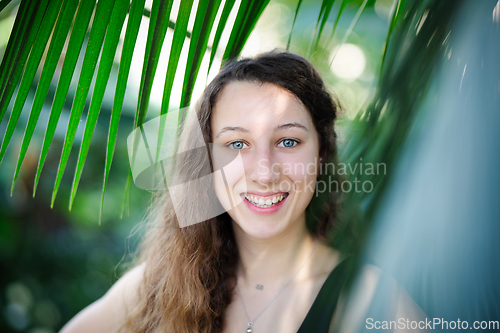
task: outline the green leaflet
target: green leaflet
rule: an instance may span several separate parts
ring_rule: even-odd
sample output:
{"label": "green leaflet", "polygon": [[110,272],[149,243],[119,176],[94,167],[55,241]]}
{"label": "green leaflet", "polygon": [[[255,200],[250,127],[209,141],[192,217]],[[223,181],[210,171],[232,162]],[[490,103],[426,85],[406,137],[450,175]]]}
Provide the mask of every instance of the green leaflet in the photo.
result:
{"label": "green leaflet", "polygon": [[193,2],[193,0],[181,0],[179,11],[177,18],[174,34],[170,51],[168,66],[167,71],[164,88],[161,110],[162,115],[168,112],[168,109],[170,101],[170,96],[174,79],[183,45],[186,37],[187,27]]}
{"label": "green leaflet", "polygon": [[1,11],[12,1],[10,0],[4,0],[0,1],[0,11]]}
{"label": "green leaflet", "polygon": [[[170,50],[169,58],[162,101],[161,112],[161,116],[168,112],[168,110],[173,82],[177,68],[180,55],[186,36],[187,30],[187,26],[192,8],[193,0],[181,0],[180,6],[175,26],[174,33]],[[164,127],[160,124],[158,139],[158,142],[161,142],[163,135]],[[160,152],[160,144],[158,147],[156,154],[157,160]],[[140,125],[144,121],[144,117],[140,119]],[[193,37],[190,41],[194,41]],[[163,168],[162,171],[164,173]]]}
{"label": "green leaflet", "polygon": [[[166,32],[169,26],[169,19],[172,6],[172,1],[166,0],[155,0],[153,3],[150,21],[144,61],[139,94],[139,98],[134,121],[134,129],[142,125],[146,116],[148,109],[151,90]],[[130,172],[125,193],[130,197],[131,172]],[[135,153],[138,139],[134,137],[132,161],[135,161]]]}
{"label": "green leaflet", "polygon": [[214,38],[214,40],[212,44],[212,48],[210,58],[209,64],[208,71],[210,71],[221,37],[224,29],[227,23],[228,18],[231,11],[234,5],[235,1],[236,0],[227,0],[224,5],[218,25]]}
{"label": "green leaflet", "polygon": [[44,51],[58,14],[61,7],[61,0],[54,0],[48,4],[40,26],[32,47],[20,85],[13,109],[11,113],[0,151],[0,163],[3,158],[20,116],[24,105],[32,82]]}
{"label": "green leaflet", "polygon": [[[13,67],[13,63],[19,51],[24,33],[27,27],[27,16],[29,19],[34,8],[38,6],[38,4],[31,6],[27,5],[28,1],[22,1],[20,4],[9,39],[3,58],[2,62],[0,65],[0,78],[3,80],[0,83],[0,99],[2,95],[8,80],[4,80],[10,75],[10,71]],[[3,119],[3,113],[0,117],[0,121]]]}
{"label": "green leaflet", "polygon": [[[407,0],[404,8],[391,37],[390,48],[386,48],[386,62],[392,58],[391,66],[383,67],[375,97],[363,116],[355,119],[348,135],[350,139],[342,149],[341,154],[342,160],[348,163],[356,163],[361,158],[374,164],[381,163],[387,166],[387,170],[391,170],[399,156],[413,125],[415,117],[421,109],[421,103],[432,82],[432,78],[443,51],[443,44],[451,28],[449,24],[457,7],[454,3],[436,1],[425,5],[420,10],[421,2],[417,0]],[[363,244],[363,238],[370,230],[373,217],[383,198],[383,193],[392,179],[392,174],[381,176],[364,174],[359,171],[351,176],[362,182],[368,180],[373,183],[374,189],[371,193],[349,193],[346,197],[346,204],[351,207],[362,204],[362,218],[355,227],[364,232],[358,245]],[[425,10],[429,10],[429,14],[419,33],[416,35],[417,21],[422,19]],[[349,227],[346,223],[339,231],[337,242],[341,243],[341,239]],[[392,15],[398,15],[395,10]],[[382,115],[382,109],[386,109]]]}
{"label": "green leaflet", "polygon": [[[180,105],[180,109],[188,106],[197,74],[207,47],[208,40],[214,20],[221,2],[220,0],[201,0],[198,5],[193,31],[191,35],[190,44],[184,79]],[[170,91],[168,94],[164,94],[164,99],[161,112],[162,115],[168,112],[169,98],[176,69],[170,70],[172,80],[169,87]],[[155,161],[158,161],[164,132],[164,124],[160,123],[157,141],[156,157]],[[179,57],[185,37],[182,37],[182,30],[176,34],[174,29],[174,44],[178,39],[179,47],[175,49],[178,53],[174,55]],[[180,29],[185,28],[187,34],[187,23],[178,20],[181,25],[175,25]],[[184,112],[179,117],[179,127],[183,120]],[[185,10],[190,12],[190,8],[186,5]],[[167,119],[162,116],[161,121]]]}
{"label": "green leaflet", "polygon": [[13,179],[11,190],[11,196],[15,185],[19,171],[27,151],[48,91],[61,53],[77,7],[77,3],[70,0],[65,0],[61,7],[61,12],[55,26],[54,31],[38,85],[23,139]]}
{"label": "green leaflet", "polygon": [[128,21],[122,51],[116,86],[114,99],[109,128],[106,155],[104,178],[99,217],[99,224],[101,219],[106,188],[115,148],[119,122],[128,78],[133,54],[142,17],[142,13],[145,5],[145,0],[133,0],[130,8]]}
{"label": "green leaflet", "polygon": [[67,130],[66,136],[63,147],[62,154],[57,173],[51,201],[51,206],[53,206],[61,181],[71,150],[83,110],[97,62],[113,7],[113,3],[106,1],[98,1],[96,10],[84,59],[76,93],[74,98]]}
{"label": "green leaflet", "polygon": [[109,22],[104,43],[95,85],[90,105],[77,163],[75,174],[72,185],[71,194],[69,202],[69,211],[71,209],[86,158],[97,121],[104,94],[111,71],[121,32],[129,6],[129,0],[116,0],[114,5]]}
{"label": "green leaflet", "polygon": [[[309,57],[311,50],[315,51],[316,50],[320,40],[323,29],[326,23],[335,0],[323,0],[322,3],[319,15],[317,21],[316,25],[315,34],[309,46],[308,55]],[[319,30],[318,28],[319,25]]]}
{"label": "green leaflet", "polygon": [[349,0],[342,0],[342,2],[339,9],[332,31],[330,35],[327,43],[327,47],[323,49],[321,56],[322,59],[325,55],[326,51],[330,49],[330,47],[329,46],[332,40],[337,27],[338,23],[348,1]]}
{"label": "green leaflet", "polygon": [[48,4],[48,0],[38,0],[33,6],[29,6],[25,14],[20,20],[20,24],[19,33],[13,42],[12,54],[6,56],[9,63],[5,65],[2,77],[2,85],[0,91],[1,96],[0,103],[0,120],[2,119],[10,102],[15,89],[21,77],[22,72],[31,50],[32,46],[35,41],[41,22]]}
{"label": "green leaflet", "polygon": [[90,20],[94,8],[94,4],[91,5],[79,6],[77,12],[70,38],[66,54],[54,99],[41,151],[34,184],[34,193],[35,193],[41,172],[58,122],[75,69],[76,64],[79,54]]}
{"label": "green leaflet", "polygon": [[[382,74],[382,72],[386,58],[387,53],[386,51],[389,45],[390,40],[396,24],[401,15],[402,10],[404,7],[406,0],[398,0],[394,5],[390,24],[384,48],[383,56],[380,68]],[[380,75],[381,79],[382,75]]]}
{"label": "green leaflet", "polygon": [[191,39],[183,85],[183,88],[180,105],[180,109],[189,105],[195,81],[205,53],[207,48],[208,41],[214,22],[216,15],[221,3],[221,0],[203,0],[199,2]]}
{"label": "green leaflet", "polygon": [[[352,32],[359,19],[365,8],[368,1],[369,0],[364,0],[357,12],[344,36],[342,40],[339,44],[340,46],[344,44],[345,43]],[[332,57],[331,61],[330,62],[330,66],[331,66],[333,62],[336,55],[336,51]],[[337,48],[338,52],[339,48]]]}
{"label": "green leaflet", "polygon": [[[143,70],[142,75],[138,106],[134,123],[134,129],[142,124],[146,116],[153,82],[159,60],[161,50],[169,23],[169,18],[172,7],[172,1],[166,0],[158,0],[153,2],[152,15],[150,23]],[[155,5],[157,9],[155,12]],[[189,17],[189,12],[187,16]]]}
{"label": "green leaflet", "polygon": [[239,55],[250,34],[263,11],[269,2],[269,0],[262,0],[256,1],[242,0],[229,40],[224,53],[223,60],[233,59]]}
{"label": "green leaflet", "polygon": [[298,13],[299,10],[302,3],[302,0],[299,0],[296,8],[293,20],[292,25],[290,32],[286,50],[289,50],[290,45],[293,31]]}

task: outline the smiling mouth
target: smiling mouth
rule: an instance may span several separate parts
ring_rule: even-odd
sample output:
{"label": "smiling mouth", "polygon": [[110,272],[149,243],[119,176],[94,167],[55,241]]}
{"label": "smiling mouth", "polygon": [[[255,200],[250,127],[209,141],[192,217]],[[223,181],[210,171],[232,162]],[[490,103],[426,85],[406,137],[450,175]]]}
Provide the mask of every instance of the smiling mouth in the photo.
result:
{"label": "smiling mouth", "polygon": [[268,208],[278,204],[286,198],[289,194],[286,192],[287,193],[282,193],[278,195],[273,196],[264,198],[252,195],[246,194],[245,192],[244,196],[247,201],[253,205],[260,208]]}

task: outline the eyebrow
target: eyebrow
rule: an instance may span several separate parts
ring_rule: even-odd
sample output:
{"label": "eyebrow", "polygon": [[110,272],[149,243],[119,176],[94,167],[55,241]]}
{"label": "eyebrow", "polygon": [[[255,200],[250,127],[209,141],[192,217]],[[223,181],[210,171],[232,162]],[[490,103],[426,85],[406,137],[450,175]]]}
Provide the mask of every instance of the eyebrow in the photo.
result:
{"label": "eyebrow", "polygon": [[[288,123],[280,125],[274,128],[273,132],[277,132],[283,130],[291,128],[300,128],[306,131],[308,131],[307,127],[299,123],[295,122],[291,123]],[[236,126],[228,126],[223,128],[222,128],[217,135],[216,138],[218,138],[222,133],[230,131],[234,131],[238,132],[247,133],[250,131],[242,127]]]}

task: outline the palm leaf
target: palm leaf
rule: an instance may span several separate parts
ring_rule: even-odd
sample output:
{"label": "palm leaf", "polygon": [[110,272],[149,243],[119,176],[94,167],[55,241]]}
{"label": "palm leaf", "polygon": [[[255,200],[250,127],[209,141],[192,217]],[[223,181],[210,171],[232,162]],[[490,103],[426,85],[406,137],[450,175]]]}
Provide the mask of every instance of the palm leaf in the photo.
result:
{"label": "palm leaf", "polygon": [[[168,111],[170,103],[170,99],[174,78],[177,71],[180,56],[186,37],[188,23],[193,3],[193,0],[181,0],[180,6],[173,35],[164,87],[160,116],[166,114]],[[161,120],[159,126],[158,141],[156,142],[161,143],[163,139],[164,127]],[[150,157],[150,162],[156,166],[155,161],[157,161],[160,153],[161,146],[159,143],[156,150],[156,160],[153,160],[151,155]],[[199,7],[204,8],[206,3],[200,0]],[[144,142],[147,144],[147,142],[144,131],[141,130]],[[165,180],[165,176],[164,169],[162,169],[163,175],[163,180]],[[197,43],[196,42],[191,39],[192,43]],[[161,117],[163,121],[166,117]],[[135,161],[134,156],[132,161]],[[141,118],[141,125],[143,121]],[[134,153],[135,151],[135,144],[134,146]]]}
{"label": "palm leaf", "polygon": [[97,4],[95,15],[85,55],[79,80],[72,107],[66,135],[63,146],[62,154],[59,165],[54,186],[51,202],[51,206],[53,206],[69,156],[87,97],[92,79],[99,55],[104,39],[106,31],[111,15],[114,3],[100,0]]}
{"label": "palm leaf", "polygon": [[[8,123],[6,132],[4,136],[0,150],[0,161],[2,160],[13,134],[30,88],[32,82],[41,59],[52,30],[60,8],[61,0],[56,0],[47,4],[42,2],[40,9],[46,8],[45,12],[43,16],[44,20],[40,26],[30,53],[29,57],[19,88],[17,97]],[[15,85],[10,85],[11,90]]]}
{"label": "palm leaf", "polygon": [[[5,133],[0,150],[0,162],[4,156],[17,124],[32,82],[39,64],[42,58],[42,55],[57,17],[61,4],[61,0],[56,0],[48,3],[48,7],[46,3],[42,3],[40,9],[46,8],[43,18],[46,23],[40,26],[30,53],[17,95],[16,101],[7,126],[7,130]],[[11,89],[14,88],[14,85],[10,85]]]}
{"label": "palm leaf", "polygon": [[[354,28],[366,7],[368,0],[364,0],[357,12],[346,32],[343,38],[339,44],[339,46],[343,45],[347,40],[354,29]],[[330,66],[331,66],[340,47],[338,47],[334,53],[330,62]]]}
{"label": "palm leaf", "polygon": [[269,0],[258,0],[254,1],[246,0],[242,0],[234,24],[233,29],[230,35],[229,40],[224,53],[223,60],[234,59],[241,51],[262,12],[269,2]]}
{"label": "palm leaf", "polygon": [[88,113],[87,120],[78,158],[75,176],[74,176],[69,204],[69,209],[71,209],[83,168],[95,127],[104,95],[105,90],[110,74],[118,44],[122,26],[125,20],[129,7],[129,0],[121,0],[115,1],[109,22],[109,27],[118,27],[115,29],[108,29],[104,43],[100,62],[96,80],[96,84],[94,89],[95,93],[93,94]]}
{"label": "palm leaf", "polygon": [[94,7],[87,4],[86,6],[79,5],[71,33],[61,73],[53,102],[41,151],[34,184],[34,193],[35,193],[42,169],[50,146],[61,114],[75,69],[77,61],[91,17]]}
{"label": "palm leaf", "polygon": [[[6,62],[2,69],[4,72],[2,76],[3,80],[0,89],[1,98],[0,99],[0,121],[3,117],[14,92],[14,90],[19,81],[33,44],[34,43],[43,17],[47,6],[48,0],[38,0],[31,6],[25,5],[26,9],[21,12],[22,18],[20,23],[19,34],[15,36],[12,47],[6,55]],[[7,145],[2,142],[3,150],[7,149]],[[27,3],[29,1],[23,1]]]}
{"label": "palm leaf", "polygon": [[4,0],[0,1],[0,11],[1,11],[12,1],[10,0]]}
{"label": "palm leaf", "polygon": [[99,217],[99,222],[101,221],[102,211],[104,203],[104,196],[110,171],[116,144],[119,121],[122,109],[124,97],[132,59],[139,29],[143,10],[144,8],[145,0],[133,0],[130,8],[129,17],[127,25],[118,75],[113,106],[111,114],[106,151],[105,169]]}
{"label": "palm leaf", "polygon": [[[181,109],[187,107],[191,99],[192,91],[203,57],[207,49],[208,38],[210,34],[215,18],[221,2],[220,0],[199,1],[189,49],[180,104]],[[163,139],[166,117],[160,117],[158,132],[156,155],[154,161],[158,161],[161,149],[161,143]],[[168,112],[169,102],[173,81],[166,83],[164,95],[164,99],[162,103],[161,116]],[[174,56],[179,57],[184,40],[182,36],[182,32],[178,32],[177,39],[174,31],[174,39],[172,44],[179,43],[178,52]],[[187,22],[180,21],[176,28],[182,29],[187,28]],[[179,120],[179,128],[183,121],[184,113],[181,113]],[[170,68],[170,61],[168,70],[175,73],[175,69]],[[165,180],[164,170],[162,168],[163,178]],[[167,70],[167,80],[169,78]],[[189,10],[186,6],[186,11]]]}
{"label": "palm leaf", "polygon": [[185,74],[184,78],[183,89],[181,97],[180,108],[183,108],[188,106],[191,100],[192,90],[204,55],[207,49],[208,39],[212,30],[217,12],[221,3],[221,0],[205,0],[200,2],[198,6],[189,49]]}
{"label": "palm leaf", "polygon": [[152,12],[146,46],[146,50],[140,88],[138,105],[134,122],[134,127],[138,127],[143,123],[147,113],[152,86],[159,60],[160,53],[163,45],[164,40],[169,23],[169,18],[172,7],[172,1],[164,0],[153,1]]}
{"label": "palm leaf", "polygon": [[[8,43],[5,51],[3,60],[0,66],[0,78],[7,78],[10,72],[9,72],[13,67],[13,63],[19,51],[24,33],[28,26],[27,27],[26,21],[27,21],[26,17],[30,17],[32,12],[36,5],[34,6],[28,6],[26,1],[21,1],[18,11]],[[5,87],[4,87],[7,82],[5,79],[0,82],[0,98],[2,95]],[[2,112],[4,113],[0,112],[0,122],[2,119],[5,111]]]}
{"label": "palm leaf", "polygon": [[53,35],[39,82],[24,135],[12,183],[11,194],[14,188],[17,177],[35,129],[41,110],[57,65],[66,39],[67,33],[69,30],[78,5],[75,1],[65,0],[61,8],[61,13],[58,17],[54,30]]}
{"label": "palm leaf", "polygon": [[[139,97],[134,122],[134,128],[141,126],[147,114],[151,90],[159,60],[160,54],[166,33],[170,23],[169,18],[172,6],[172,1],[158,0],[153,2],[149,28],[146,46],[146,49],[139,93]],[[123,206],[128,209],[129,205],[127,198],[130,200],[131,194],[132,174],[129,173],[126,186]],[[132,161],[131,169],[134,167],[135,155],[139,138],[134,136],[133,149],[131,161]]]}
{"label": "palm leaf", "polygon": [[309,57],[311,50],[316,50],[320,40],[323,29],[326,23],[335,0],[323,0],[321,6],[316,25],[314,36],[311,40],[307,54]]}
{"label": "palm leaf", "polygon": [[285,49],[289,50],[292,36],[293,30],[293,29],[295,26],[296,21],[298,13],[302,3],[302,0],[298,0],[298,3],[296,7],[294,16],[291,29],[290,31],[289,38],[287,42],[287,48]]}
{"label": "palm leaf", "polygon": [[[180,6],[178,14],[170,51],[166,77],[164,87],[161,111],[161,115],[166,114],[170,103],[170,97],[174,79],[183,45],[186,37],[187,27],[189,19],[189,14],[192,8],[193,0],[181,0]],[[200,5],[204,2],[200,1]]]}
{"label": "palm leaf", "polygon": [[[384,67],[375,97],[365,112],[355,119],[349,132],[349,140],[341,151],[342,159],[351,164],[359,163],[361,158],[364,162],[379,163],[384,164],[389,171],[398,157],[407,137],[421,104],[422,98],[429,87],[435,64],[439,61],[439,53],[443,47],[443,43],[449,31],[449,25],[454,12],[453,4],[444,4],[437,1],[426,4],[425,8],[421,8],[419,0],[407,0],[403,10],[406,14],[399,19],[392,35],[390,45],[394,46],[388,49],[386,58],[395,60],[390,67]],[[360,182],[369,181],[373,184],[374,191],[367,193],[348,193],[346,200],[352,206],[361,204],[363,216],[363,225],[356,225],[361,234],[358,246],[364,243],[363,238],[367,235],[371,227],[370,222],[383,196],[382,194],[390,180],[390,175],[379,176],[363,174],[358,171],[351,176],[357,178]],[[428,16],[420,34],[415,33],[416,26],[414,22],[420,20],[424,15]],[[402,53],[402,44],[409,46]],[[424,14],[427,9],[429,14]]]}
{"label": "palm leaf", "polygon": [[231,11],[234,6],[235,2],[235,0],[226,0],[219,21],[212,45],[212,49],[211,51],[209,65],[209,69],[207,70],[210,70],[214,60],[215,56],[223,31],[225,27]]}
{"label": "palm leaf", "polygon": [[[328,40],[329,42],[330,43],[333,39],[334,34],[336,30],[338,23],[343,12],[348,2],[347,0],[342,0],[342,2],[339,9],[334,25]],[[322,59],[325,55],[325,53],[328,48],[328,45],[327,47],[323,49],[322,56],[321,55]]]}

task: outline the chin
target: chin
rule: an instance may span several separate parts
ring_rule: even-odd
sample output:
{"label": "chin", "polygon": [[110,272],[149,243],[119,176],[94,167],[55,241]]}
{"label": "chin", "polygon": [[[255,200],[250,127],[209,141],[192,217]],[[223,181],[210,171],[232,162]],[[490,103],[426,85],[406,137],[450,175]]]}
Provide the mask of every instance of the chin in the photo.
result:
{"label": "chin", "polygon": [[237,222],[233,219],[234,223],[239,226],[240,229],[248,236],[258,239],[270,239],[275,237],[279,235],[283,232],[283,228],[275,224],[273,225],[269,225],[266,223],[262,222],[251,225],[244,224],[243,226]]}

